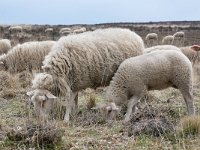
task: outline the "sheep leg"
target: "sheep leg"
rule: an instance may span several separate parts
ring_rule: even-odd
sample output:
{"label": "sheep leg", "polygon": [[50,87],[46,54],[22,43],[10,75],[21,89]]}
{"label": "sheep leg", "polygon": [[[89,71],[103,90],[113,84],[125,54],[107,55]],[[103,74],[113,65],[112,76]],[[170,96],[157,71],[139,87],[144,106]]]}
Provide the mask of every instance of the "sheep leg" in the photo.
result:
{"label": "sheep leg", "polygon": [[130,117],[132,113],[135,109],[135,107],[139,100],[139,98],[135,96],[134,96],[129,100],[127,108],[127,112],[126,112],[124,121],[125,123],[129,121],[130,121]]}
{"label": "sheep leg", "polygon": [[68,123],[70,118],[70,114],[72,113],[72,110],[77,110],[78,106],[78,92],[73,92],[71,96],[71,98],[69,98],[69,101],[67,98],[66,103],[67,103],[66,106],[66,110],[64,118],[64,122]]}
{"label": "sheep leg", "polygon": [[181,90],[181,92],[183,96],[187,107],[188,115],[190,116],[195,115],[195,111],[194,107],[193,100],[192,92]]}

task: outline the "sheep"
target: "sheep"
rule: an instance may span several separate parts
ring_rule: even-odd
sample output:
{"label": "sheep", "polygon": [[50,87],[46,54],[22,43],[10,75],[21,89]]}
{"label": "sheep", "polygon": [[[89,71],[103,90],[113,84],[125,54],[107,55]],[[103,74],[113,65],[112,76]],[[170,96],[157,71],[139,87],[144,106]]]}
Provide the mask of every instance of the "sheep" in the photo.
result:
{"label": "sheep", "polygon": [[11,49],[7,54],[1,56],[0,59],[0,66],[1,70],[3,68],[7,71],[11,73],[18,73],[26,70],[32,72],[30,71],[37,70],[41,70],[41,68],[42,62],[45,56],[46,55],[48,54],[51,49],[51,48],[55,42],[53,41],[45,41],[37,42],[39,41],[35,41],[33,42],[28,42],[21,45],[19,44]]}
{"label": "sheep", "polygon": [[45,29],[45,32],[49,33],[47,32],[53,32],[53,28],[49,28]]}
{"label": "sheep", "polygon": [[20,26],[11,26],[10,28],[9,26],[9,31],[12,33],[22,32],[22,27]]}
{"label": "sheep", "polygon": [[178,32],[177,32],[173,35],[174,37],[173,45],[178,46],[179,47],[184,46],[185,34],[184,32],[180,31]]}
{"label": "sheep", "polygon": [[120,110],[119,106],[126,105],[127,107],[127,111],[125,115],[124,121],[125,123],[129,121],[133,109],[134,112],[135,107],[139,100],[141,98],[145,95],[147,91],[154,90],[160,90],[165,89],[169,87],[173,87],[179,89],[183,96],[187,107],[188,115],[195,115],[194,109],[192,91],[193,91],[192,76],[192,67],[191,63],[187,57],[179,51],[173,50],[164,50],[162,51],[157,51],[134,57],[129,58],[122,62],[114,76],[106,92],[106,97],[107,103],[104,107],[104,109],[106,105],[108,119],[114,119],[115,113],[116,115],[116,110]]}
{"label": "sheep", "polygon": [[0,55],[8,52],[11,48],[11,44],[10,40],[6,39],[2,39],[1,41],[0,39]]}
{"label": "sheep", "polygon": [[73,32],[74,34],[78,34],[81,33],[86,32],[86,28],[84,27],[83,27],[79,29],[75,29]]}
{"label": "sheep", "polygon": [[71,28],[61,28],[59,32],[61,34],[63,33],[61,32],[69,31],[67,32],[71,32]]}
{"label": "sheep", "polygon": [[174,36],[173,35],[170,35],[163,37],[162,42],[163,45],[172,45],[174,40]]}
{"label": "sheep", "polygon": [[[36,111],[40,118],[48,119],[50,109],[46,107],[53,106],[50,104],[56,96],[64,97],[66,102],[66,112],[64,118],[64,122],[69,122],[69,116],[74,105],[74,98],[77,92],[82,90],[86,88],[92,88],[94,89],[101,86],[107,86],[118,67],[123,60],[130,57],[139,55],[143,54],[144,44],[142,38],[134,32],[133,32],[128,29],[113,28],[101,29],[93,31],[86,32],[81,34],[70,35],[65,37],[60,38],[56,44],[53,47],[51,51],[45,58],[43,62],[43,66],[44,72],[36,75],[32,83],[32,90],[26,93],[34,104],[35,109],[40,111]],[[43,108],[39,103],[42,103]]]}
{"label": "sheep", "polygon": [[158,35],[155,33],[150,33],[148,34],[147,34],[145,38],[147,46],[148,47],[154,46],[158,44]]}

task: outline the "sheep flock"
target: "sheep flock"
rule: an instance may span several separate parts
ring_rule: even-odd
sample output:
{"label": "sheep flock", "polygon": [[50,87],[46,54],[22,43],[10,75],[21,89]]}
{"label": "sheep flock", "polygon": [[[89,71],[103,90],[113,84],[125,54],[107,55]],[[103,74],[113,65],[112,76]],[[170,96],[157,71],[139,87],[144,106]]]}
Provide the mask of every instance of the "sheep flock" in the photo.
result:
{"label": "sheep flock", "polygon": [[[142,145],[138,144],[143,137],[155,144],[154,137],[162,137],[155,142],[160,145],[151,149],[162,148],[163,141],[168,150],[174,147],[173,143],[182,145],[179,138],[195,138],[200,136],[200,119],[199,115],[200,89],[200,47],[198,43],[188,44],[187,38],[189,33],[184,30],[180,30],[163,34],[160,30],[149,30],[142,34],[132,28],[110,27],[104,27],[96,28],[85,25],[67,26],[60,26],[57,29],[52,26],[46,26],[42,28],[35,33],[30,31],[34,28],[33,26],[18,25],[7,27],[0,32],[0,149],[52,149],[96,149],[135,149],[141,149]],[[6,33],[3,37],[2,31]],[[150,145],[143,145],[146,148]],[[185,124],[189,125],[184,128]],[[33,39],[33,36],[38,37]]]}

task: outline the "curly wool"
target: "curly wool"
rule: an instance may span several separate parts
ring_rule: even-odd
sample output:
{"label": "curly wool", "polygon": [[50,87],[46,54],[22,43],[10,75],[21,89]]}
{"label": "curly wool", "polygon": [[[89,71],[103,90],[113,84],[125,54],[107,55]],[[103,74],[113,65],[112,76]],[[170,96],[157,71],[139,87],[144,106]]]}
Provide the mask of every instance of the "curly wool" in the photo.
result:
{"label": "curly wool", "polygon": [[11,44],[10,40],[6,39],[2,39],[1,41],[0,39],[0,55],[8,52],[11,48]]}
{"label": "curly wool", "polygon": [[26,70],[30,71],[30,72],[34,70],[41,70],[42,62],[43,61],[45,56],[48,54],[52,47],[55,42],[53,41],[44,41],[40,42],[36,41],[38,42],[28,42],[21,45],[18,45],[14,47],[5,55],[1,57],[0,56],[0,61],[4,64],[6,71],[8,71],[12,73],[25,71]]}
{"label": "curly wool", "polygon": [[114,102],[119,105],[125,104],[127,105],[129,99],[134,98],[132,97],[138,98],[134,100],[139,100],[142,96],[146,94],[146,91],[151,90],[159,90],[164,89],[170,87],[174,87],[180,90],[184,97],[187,105],[189,114],[193,114],[194,112],[193,104],[192,99],[192,86],[193,88],[192,79],[192,67],[191,63],[187,57],[180,52],[173,50],[164,50],[162,51],[157,51],[139,56],[127,59],[123,62],[122,62],[114,76],[106,93],[106,99],[111,102],[115,101]]}
{"label": "curly wool", "polygon": [[121,62],[125,59],[130,57],[139,55],[143,54],[144,45],[142,40],[140,36],[133,32],[127,29],[110,28],[108,29],[103,29],[97,30],[93,32],[86,32],[81,34],[75,35],[70,35],[66,37],[62,37],[53,47],[51,52],[46,56],[43,62],[43,68],[47,73],[51,75],[54,81],[55,88],[54,91],[59,91],[56,95],[60,94],[65,95],[71,92],[68,90],[72,90],[74,92],[79,91],[86,88],[96,88],[100,86],[104,86],[108,85],[111,79]]}

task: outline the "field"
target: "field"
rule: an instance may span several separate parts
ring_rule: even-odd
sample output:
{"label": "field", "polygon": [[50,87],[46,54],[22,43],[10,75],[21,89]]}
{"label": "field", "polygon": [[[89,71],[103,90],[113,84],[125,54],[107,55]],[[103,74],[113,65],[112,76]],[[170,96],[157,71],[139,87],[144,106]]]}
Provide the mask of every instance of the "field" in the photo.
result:
{"label": "field", "polygon": [[[72,115],[70,124],[62,123],[64,108],[61,107],[59,99],[55,106],[54,112],[52,114],[53,120],[49,123],[40,125],[34,115],[32,106],[28,101],[28,97],[25,93],[30,89],[30,80],[33,75],[24,73],[8,76],[8,74],[2,71],[0,73],[0,149],[5,150],[34,150],[38,149],[79,150],[85,149],[106,150],[126,150],[131,149],[138,150],[142,149],[147,150],[153,150],[157,149],[162,150],[180,150],[178,149],[196,150],[200,149],[200,119],[198,116],[200,112],[200,83],[198,65],[194,70],[194,88],[193,94],[197,117],[186,118],[186,106],[182,96],[178,90],[171,88],[160,91],[151,91],[141,101],[138,105],[136,112],[132,116],[130,123],[122,124],[124,110],[117,116],[117,120],[111,123],[106,122],[106,118],[97,110],[89,109],[97,103],[104,102],[106,88],[100,88],[96,90],[87,89],[79,93],[79,109]],[[94,25],[85,25],[88,30],[113,26],[128,28],[135,31],[144,38],[148,32],[155,32],[159,35],[159,39],[166,35],[171,34],[179,30],[184,31],[186,35],[184,45],[196,44],[200,44],[198,38],[200,23],[196,22],[182,22],[166,23],[132,24],[116,24]],[[11,39],[13,45],[34,40],[56,40],[59,38],[58,31],[62,26],[39,26],[35,25],[31,26],[24,25],[24,32],[20,33],[21,38],[17,38],[17,35],[11,35],[6,31],[10,26],[0,26],[0,38],[7,38]],[[49,27],[55,28],[54,33],[48,35],[43,31]],[[69,26],[75,28],[82,25]]]}

